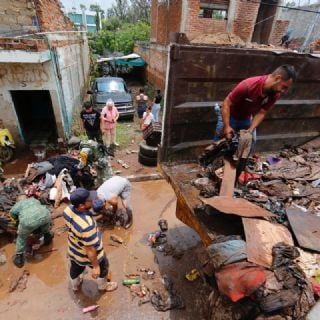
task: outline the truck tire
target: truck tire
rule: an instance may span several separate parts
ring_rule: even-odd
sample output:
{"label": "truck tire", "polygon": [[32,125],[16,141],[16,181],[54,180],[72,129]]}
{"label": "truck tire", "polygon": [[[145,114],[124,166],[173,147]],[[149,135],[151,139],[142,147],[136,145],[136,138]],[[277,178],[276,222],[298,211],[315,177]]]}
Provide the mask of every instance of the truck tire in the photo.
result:
{"label": "truck tire", "polygon": [[149,146],[145,141],[142,141],[140,144],[139,153],[150,158],[154,158],[157,159],[158,149],[158,147]]}
{"label": "truck tire", "polygon": [[152,136],[150,137],[145,140],[147,145],[149,145],[147,146],[157,147],[160,142],[160,139],[157,137]]}
{"label": "truck tire", "polygon": [[140,153],[139,153],[138,157],[139,163],[143,164],[141,165],[150,166],[157,166],[157,158],[152,158],[144,155]]}

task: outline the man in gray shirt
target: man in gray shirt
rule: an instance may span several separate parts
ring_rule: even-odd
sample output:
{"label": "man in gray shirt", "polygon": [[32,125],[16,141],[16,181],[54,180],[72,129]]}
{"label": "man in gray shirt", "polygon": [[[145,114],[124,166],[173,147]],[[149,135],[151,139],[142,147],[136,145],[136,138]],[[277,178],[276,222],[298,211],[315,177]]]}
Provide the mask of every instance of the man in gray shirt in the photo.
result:
{"label": "man in gray shirt", "polygon": [[132,224],[133,216],[132,218],[131,197],[131,184],[128,179],[118,176],[114,176],[104,182],[97,190],[98,198],[103,201],[104,207],[106,203],[112,205],[113,213],[116,214],[118,207],[118,200],[120,196],[122,202],[127,214],[128,218],[124,228],[128,229]]}

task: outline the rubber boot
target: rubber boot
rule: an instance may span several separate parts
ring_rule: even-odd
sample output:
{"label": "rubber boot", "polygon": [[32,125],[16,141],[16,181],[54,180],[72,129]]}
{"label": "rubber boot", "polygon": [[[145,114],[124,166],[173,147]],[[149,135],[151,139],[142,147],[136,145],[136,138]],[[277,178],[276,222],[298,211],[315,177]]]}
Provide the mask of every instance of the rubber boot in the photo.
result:
{"label": "rubber boot", "polygon": [[13,263],[14,263],[16,267],[21,268],[24,266],[24,255],[22,254],[16,254],[14,258]]}
{"label": "rubber boot", "polygon": [[44,245],[46,246],[51,244],[52,243],[53,235],[49,232],[50,233],[45,233],[44,236]]}
{"label": "rubber boot", "polygon": [[128,217],[127,221],[125,225],[125,229],[126,229],[130,228],[133,222],[133,218],[132,211],[131,209],[127,209],[127,217]]}
{"label": "rubber boot", "polygon": [[108,292],[116,290],[118,286],[116,282],[108,282],[106,278],[97,278],[98,290],[101,291],[106,291]]}
{"label": "rubber boot", "polygon": [[80,288],[81,280],[80,282],[80,277],[76,277],[78,278],[72,279],[70,278],[71,287],[73,291],[78,291]]}

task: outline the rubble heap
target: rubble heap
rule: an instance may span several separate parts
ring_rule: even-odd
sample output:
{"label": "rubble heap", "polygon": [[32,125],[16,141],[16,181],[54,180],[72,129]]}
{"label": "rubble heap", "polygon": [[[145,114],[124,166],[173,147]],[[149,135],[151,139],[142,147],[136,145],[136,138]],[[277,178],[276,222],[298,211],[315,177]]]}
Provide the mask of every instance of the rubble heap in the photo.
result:
{"label": "rubble heap", "polygon": [[237,235],[217,237],[207,249],[207,255],[203,261],[204,271],[213,284],[214,289],[209,299],[212,312],[210,319],[275,319],[271,317],[277,315],[277,319],[305,319],[319,296],[320,248],[320,150],[317,140],[313,146],[311,142],[299,148],[286,148],[275,154],[254,155],[248,159],[245,172],[241,166],[241,156],[236,159],[238,165],[237,180],[233,195],[229,197],[218,195],[223,181],[223,157],[231,150],[223,140],[206,149],[199,161],[207,172],[191,183],[200,191],[205,210],[209,215],[222,214],[237,216],[242,220],[243,232]]}

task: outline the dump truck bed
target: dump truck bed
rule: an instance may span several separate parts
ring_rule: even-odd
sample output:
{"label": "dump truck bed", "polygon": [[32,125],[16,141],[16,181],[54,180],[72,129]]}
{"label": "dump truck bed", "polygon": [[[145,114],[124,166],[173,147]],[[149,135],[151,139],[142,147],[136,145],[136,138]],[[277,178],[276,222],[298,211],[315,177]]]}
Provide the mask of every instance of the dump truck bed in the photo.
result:
{"label": "dump truck bed", "polygon": [[192,185],[192,180],[196,179],[201,170],[197,163],[184,163],[182,164],[175,164],[167,165],[163,164],[161,168],[164,175],[167,180],[171,185],[177,197],[177,201],[176,214],[177,218],[197,232],[201,238],[203,243],[207,246],[216,238],[223,235],[243,234],[243,229],[240,217],[233,215],[224,215],[218,212],[214,212],[214,210],[206,211],[203,204],[199,196],[199,190]]}
{"label": "dump truck bed", "polygon": [[319,94],[320,74],[320,60],[318,55],[299,54],[292,52],[249,49],[241,49],[200,45],[185,45],[176,43],[170,45],[168,62],[162,137],[159,153],[160,166],[164,175],[172,186],[177,196],[177,207],[176,214],[178,218],[197,232],[207,246],[217,235],[240,234],[233,228],[242,229],[240,217],[226,217],[222,215],[209,215],[196,208],[201,204],[199,197],[199,190],[192,186],[191,182],[200,170],[197,164],[198,155],[203,152],[204,147],[211,143],[215,132],[216,116],[214,109],[215,103],[221,103],[236,84],[248,77],[270,73],[282,64],[293,64],[297,71],[297,80],[293,87],[277,102],[275,107],[267,116],[258,129],[256,151],[280,150],[284,146],[288,144],[295,146],[311,140],[320,135],[320,98]]}

